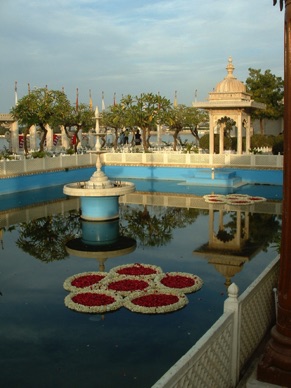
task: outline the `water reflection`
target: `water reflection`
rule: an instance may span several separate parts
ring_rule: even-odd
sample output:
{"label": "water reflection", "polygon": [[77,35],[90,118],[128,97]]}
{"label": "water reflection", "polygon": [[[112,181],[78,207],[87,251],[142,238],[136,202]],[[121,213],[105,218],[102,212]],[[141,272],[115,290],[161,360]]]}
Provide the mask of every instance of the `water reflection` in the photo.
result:
{"label": "water reflection", "polygon": [[242,270],[244,264],[250,260],[260,251],[266,251],[270,245],[277,242],[281,234],[281,221],[273,214],[263,214],[250,212],[247,207],[244,211],[240,209],[228,211],[223,208],[216,210],[212,208],[209,209],[209,228],[208,241],[193,252],[203,255],[214,268],[225,277],[225,285],[227,289],[232,282],[231,279]]}
{"label": "water reflection", "polygon": [[25,222],[18,224],[17,228],[19,232],[19,236],[15,244],[25,252],[39,260],[46,262],[65,259],[69,255],[65,247],[65,243],[80,232],[79,213],[77,212],[71,212],[65,215],[60,214],[29,220],[29,222]]}
{"label": "water reflection", "polygon": [[[223,209],[207,204],[202,198],[192,195],[136,193],[121,201],[119,234],[137,241],[130,254],[125,251],[114,259],[112,245],[118,225],[111,224],[108,230],[96,231],[93,224],[88,224],[89,230],[79,220],[79,202],[75,199],[69,199],[17,209],[0,212],[0,228],[3,232],[4,251],[1,256],[1,292],[0,327],[2,352],[0,386],[18,386],[25,381],[26,386],[33,387],[45,386],[49,388],[58,385],[89,387],[96,385],[96,375],[100,387],[123,387],[146,388],[152,386],[164,372],[189,350],[221,315],[226,294],[224,283],[228,280],[236,282],[242,292],[262,271],[277,254],[272,246],[280,234],[281,222],[281,202],[267,201],[250,209]],[[194,273],[203,279],[204,285],[198,294],[190,294],[187,307],[172,314],[155,316],[134,314],[123,308],[105,317],[78,314],[64,307],[64,299],[67,293],[63,288],[63,280],[74,274],[101,269],[108,271],[116,266],[135,262],[158,265],[166,272],[172,271]],[[221,247],[219,253],[209,253],[206,261],[199,251],[202,246],[208,247],[212,240]],[[79,249],[80,245],[70,246],[71,242],[83,238],[87,249]],[[96,250],[100,251],[99,239],[108,241],[107,249],[96,254]]]}
{"label": "water reflection", "polygon": [[70,254],[83,258],[95,258],[99,263],[99,271],[105,271],[105,262],[107,259],[129,254],[136,249],[136,242],[133,238],[124,236],[120,234],[119,219],[107,221],[87,221],[80,218],[81,228],[81,237],[70,239],[66,244],[66,251]]}
{"label": "water reflection", "polygon": [[188,225],[194,223],[201,212],[201,209],[158,206],[148,206],[146,203],[134,206],[130,205],[121,206],[121,227],[124,234],[135,236],[141,246],[147,247],[154,246],[158,247],[161,246],[166,245],[173,239],[173,231],[177,228],[184,228]]}

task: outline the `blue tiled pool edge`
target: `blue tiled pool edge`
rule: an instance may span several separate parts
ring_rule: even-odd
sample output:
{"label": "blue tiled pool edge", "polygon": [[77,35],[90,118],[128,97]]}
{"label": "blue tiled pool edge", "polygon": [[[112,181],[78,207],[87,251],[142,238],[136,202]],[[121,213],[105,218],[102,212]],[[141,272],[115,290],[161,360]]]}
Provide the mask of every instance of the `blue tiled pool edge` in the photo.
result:
{"label": "blue tiled pool edge", "polygon": [[[85,167],[87,168],[67,169],[60,171],[54,171],[2,178],[0,180],[0,194],[6,194],[37,189],[65,184],[70,182],[85,181],[89,179],[95,170],[95,167]],[[190,182],[196,174],[202,168],[176,167],[142,166],[103,166],[103,170],[108,177],[115,179],[134,179],[157,180],[172,180],[182,182],[189,180]],[[260,170],[242,169],[232,169],[228,168],[228,170],[232,170],[236,172],[236,176],[240,178],[244,182],[250,184],[273,185],[283,185],[283,170],[264,169]]]}

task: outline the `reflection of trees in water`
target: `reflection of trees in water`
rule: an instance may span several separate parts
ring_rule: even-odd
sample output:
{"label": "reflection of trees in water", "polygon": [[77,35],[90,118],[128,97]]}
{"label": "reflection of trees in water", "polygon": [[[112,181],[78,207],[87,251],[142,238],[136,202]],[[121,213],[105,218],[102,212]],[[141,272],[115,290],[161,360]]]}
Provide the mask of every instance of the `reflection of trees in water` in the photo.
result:
{"label": "reflection of trees in water", "polygon": [[255,213],[250,215],[250,238],[251,242],[255,243],[260,246],[260,247],[265,253],[270,245],[277,243],[281,237],[281,216],[279,217],[273,214],[263,214]]}
{"label": "reflection of trees in water", "polygon": [[[259,246],[263,251],[267,251],[271,244],[277,244],[281,237],[281,218],[274,214],[249,213],[249,236],[248,243]],[[219,229],[217,236],[220,240],[226,242],[232,240],[236,234],[237,228],[237,221],[238,213],[235,211],[231,211],[226,213],[229,218],[228,222],[224,223],[223,230]],[[244,212],[240,212],[241,222],[244,227],[245,221],[246,216]],[[241,234],[240,238],[244,239],[245,235],[245,228],[241,227]]]}
{"label": "reflection of trees in water", "polygon": [[142,246],[159,246],[166,245],[172,238],[173,229],[178,228],[182,228],[194,222],[202,211],[199,209],[190,209],[169,207],[140,205],[132,206],[124,205],[120,207],[121,213],[121,223],[120,230],[123,235],[131,236],[137,240]]}
{"label": "reflection of trees in water", "polygon": [[68,254],[65,247],[65,243],[76,236],[76,234],[80,234],[81,228],[79,217],[79,213],[72,213],[64,215],[61,214],[44,217],[30,221],[26,223],[22,223],[17,226],[19,232],[19,236],[16,242],[17,246],[25,252],[38,259],[45,262],[49,262],[66,258]]}
{"label": "reflection of trees in water", "polygon": [[[195,222],[197,218],[200,214],[208,214],[208,211],[197,209],[190,209],[158,206],[136,205],[120,205],[120,234],[125,236],[134,237],[141,246],[161,246],[165,245],[171,241],[173,237],[172,235],[175,228],[183,228]],[[81,234],[81,225],[79,217],[79,212],[72,212],[65,215],[58,214],[29,221],[29,222],[19,224],[16,228],[19,232],[19,236],[16,243],[23,251],[40,260],[46,262],[57,260],[62,260],[68,256],[65,246],[66,242]],[[248,241],[252,246],[256,245],[264,251],[272,244],[277,246],[281,236],[281,219],[276,215],[269,214],[249,213],[249,219],[250,237]],[[223,227],[228,236],[221,236],[222,240],[231,238],[235,235],[237,225],[236,221],[237,217],[237,212],[231,211],[229,214],[228,222]],[[245,217],[244,213],[240,213],[243,224]],[[244,236],[244,227],[242,229],[242,239]]]}

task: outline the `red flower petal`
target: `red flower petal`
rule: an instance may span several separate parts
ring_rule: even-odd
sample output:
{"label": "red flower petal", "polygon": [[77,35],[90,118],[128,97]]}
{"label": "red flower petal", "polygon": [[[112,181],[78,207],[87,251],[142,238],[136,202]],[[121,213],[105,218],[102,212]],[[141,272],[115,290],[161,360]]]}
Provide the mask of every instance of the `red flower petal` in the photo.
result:
{"label": "red flower petal", "polygon": [[157,272],[155,269],[143,266],[139,264],[134,264],[133,266],[119,269],[117,272],[118,274],[123,275],[131,275],[135,276],[142,275],[149,275],[157,273]]}
{"label": "red flower petal", "polygon": [[178,296],[174,295],[162,294],[151,294],[136,298],[130,301],[134,304],[145,307],[160,307],[177,303],[179,300]]}
{"label": "red flower petal", "polygon": [[92,285],[97,283],[105,277],[107,275],[101,276],[103,275],[85,275],[76,278],[71,282],[72,286],[78,287],[79,288],[83,288],[92,286]]}
{"label": "red flower petal", "polygon": [[116,300],[112,297],[104,294],[100,294],[92,293],[89,292],[87,293],[78,294],[72,297],[72,301],[79,304],[86,306],[96,306],[107,305],[112,303]]}
{"label": "red flower petal", "polygon": [[192,287],[195,283],[194,279],[185,276],[177,275],[173,275],[175,276],[170,275],[166,275],[162,280],[161,278],[161,282],[164,286],[174,288],[181,288]]}
{"label": "red flower petal", "polygon": [[119,291],[130,291],[143,290],[149,286],[149,285],[146,281],[142,280],[137,280],[128,279],[124,280],[121,280],[113,281],[109,283],[107,288],[110,290]]}

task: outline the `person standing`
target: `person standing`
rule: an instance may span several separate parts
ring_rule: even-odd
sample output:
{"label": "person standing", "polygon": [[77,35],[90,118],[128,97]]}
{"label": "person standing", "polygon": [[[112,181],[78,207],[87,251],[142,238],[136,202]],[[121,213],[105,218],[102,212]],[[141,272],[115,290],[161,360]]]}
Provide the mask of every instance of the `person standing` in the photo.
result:
{"label": "person standing", "polygon": [[124,133],[124,144],[128,144],[129,138],[129,131],[127,128]]}
{"label": "person standing", "polygon": [[135,134],[135,145],[141,145],[141,135],[138,129]]}
{"label": "person standing", "polygon": [[119,138],[119,143],[120,145],[124,145],[125,143],[125,135],[124,131],[122,131]]}

